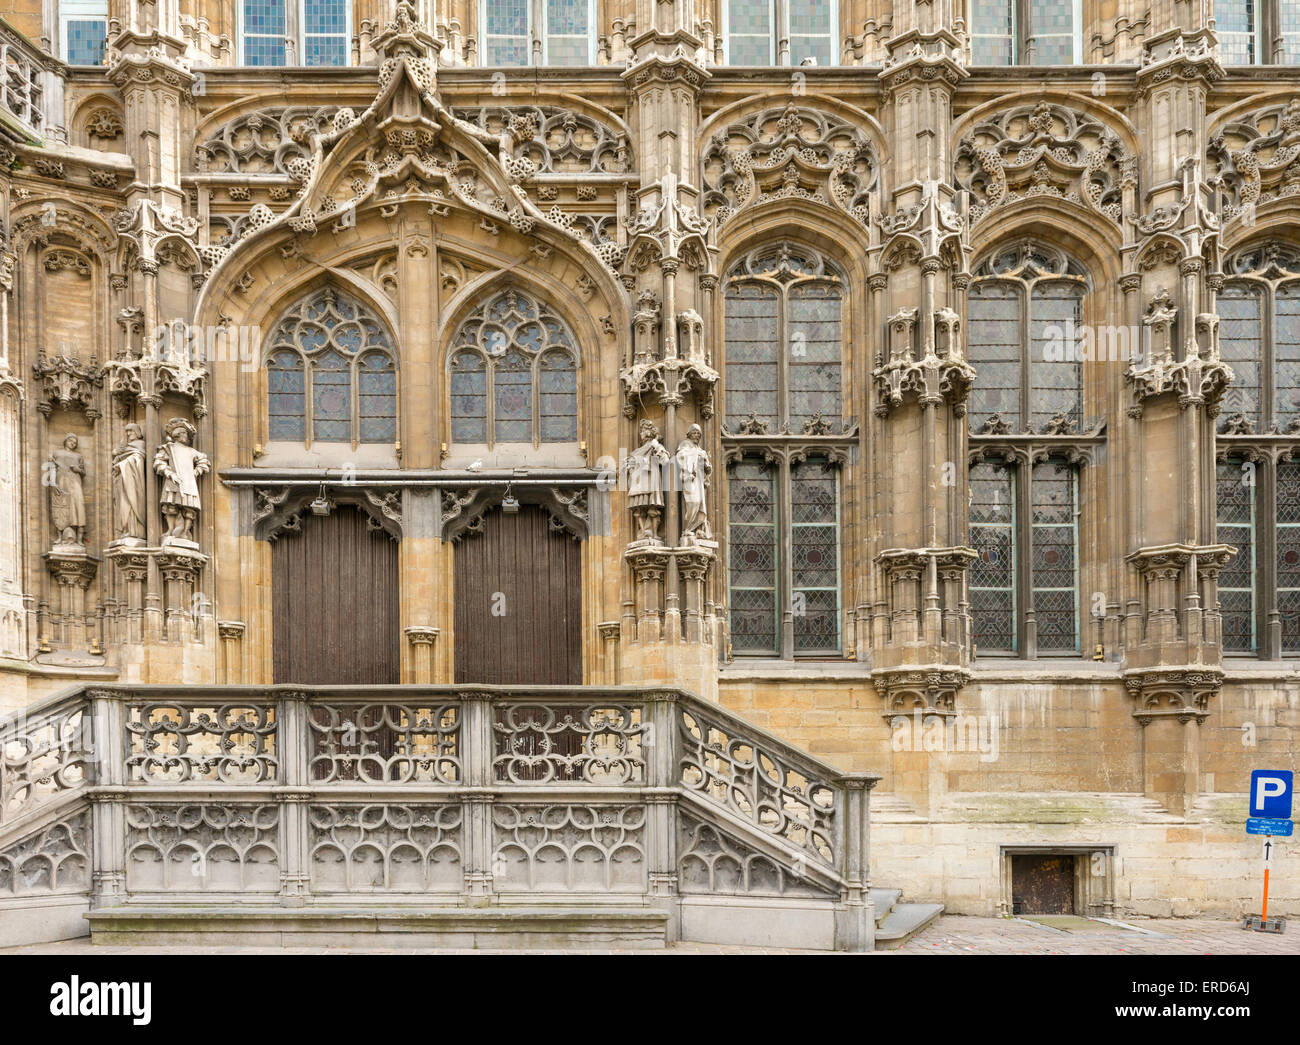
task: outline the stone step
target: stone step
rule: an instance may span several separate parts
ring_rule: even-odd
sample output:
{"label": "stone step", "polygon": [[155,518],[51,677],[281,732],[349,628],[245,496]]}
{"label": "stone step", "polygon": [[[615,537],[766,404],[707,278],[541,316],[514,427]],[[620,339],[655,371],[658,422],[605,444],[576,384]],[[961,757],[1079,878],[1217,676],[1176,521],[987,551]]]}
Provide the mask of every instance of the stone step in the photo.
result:
{"label": "stone step", "polygon": [[882,923],[901,897],[902,893],[901,889],[871,888],[869,891],[877,927]]}
{"label": "stone step", "polygon": [[561,948],[657,949],[666,946],[667,913],[650,907],[582,906],[499,906],[479,908],[453,907],[273,907],[169,905],[102,908],[87,913],[93,944],[151,944],[197,946],[237,945],[298,947],[351,946],[374,948],[467,948],[490,949]]}
{"label": "stone step", "polygon": [[912,903],[895,904],[877,930],[875,937],[875,950],[891,950],[902,946],[909,939],[936,919],[944,909],[942,904]]}

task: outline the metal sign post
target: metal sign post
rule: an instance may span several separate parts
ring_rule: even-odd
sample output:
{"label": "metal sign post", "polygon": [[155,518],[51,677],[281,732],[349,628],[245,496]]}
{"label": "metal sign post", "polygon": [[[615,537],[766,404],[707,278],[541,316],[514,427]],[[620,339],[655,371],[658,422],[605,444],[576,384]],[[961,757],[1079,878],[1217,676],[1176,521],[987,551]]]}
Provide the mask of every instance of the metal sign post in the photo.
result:
{"label": "metal sign post", "polygon": [[1246,826],[1246,833],[1264,835],[1263,851],[1264,879],[1261,915],[1248,915],[1243,918],[1242,928],[1275,933],[1284,933],[1285,919],[1268,919],[1269,865],[1274,836],[1289,837],[1293,831],[1293,824],[1290,818],[1293,788],[1293,775],[1291,771],[1255,770],[1251,775],[1250,814]]}

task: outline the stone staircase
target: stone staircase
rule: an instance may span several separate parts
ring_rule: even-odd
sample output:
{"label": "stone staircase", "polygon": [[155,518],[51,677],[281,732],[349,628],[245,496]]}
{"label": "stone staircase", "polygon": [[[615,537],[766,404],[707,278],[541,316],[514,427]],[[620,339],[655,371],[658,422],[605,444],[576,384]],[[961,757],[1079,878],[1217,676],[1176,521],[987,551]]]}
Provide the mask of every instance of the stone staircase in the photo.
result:
{"label": "stone staircase", "polygon": [[78,685],[0,724],[0,939],[15,945],[90,935],[95,943],[511,948],[657,948],[677,942],[862,952],[904,940],[939,912],[938,905],[901,904],[896,890],[879,890],[873,919],[868,894],[871,774],[841,772],[718,706],[681,690],[632,687],[355,686],[354,687]]}
{"label": "stone staircase", "polygon": [[875,950],[891,950],[899,948],[919,932],[937,919],[944,909],[942,904],[926,903],[899,903],[903,890],[883,888],[870,888],[870,895],[875,915]]}

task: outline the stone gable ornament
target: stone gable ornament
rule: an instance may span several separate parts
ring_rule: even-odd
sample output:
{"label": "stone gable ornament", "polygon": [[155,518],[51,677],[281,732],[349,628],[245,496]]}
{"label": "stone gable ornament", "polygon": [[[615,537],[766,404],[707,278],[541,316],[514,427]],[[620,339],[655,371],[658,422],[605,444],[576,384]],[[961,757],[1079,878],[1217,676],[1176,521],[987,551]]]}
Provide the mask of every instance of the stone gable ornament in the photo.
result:
{"label": "stone gable ornament", "polygon": [[681,534],[683,543],[694,543],[698,540],[710,540],[712,536],[707,517],[707,494],[712,468],[708,453],[701,447],[702,429],[698,424],[692,424],[677,449],[676,460],[681,480],[682,508]]}
{"label": "stone gable ornament", "polygon": [[112,453],[112,489],[114,545],[143,545],[145,536],[146,452],[142,426],[130,422],[125,428],[126,438]]}
{"label": "stone gable ornament", "polygon": [[210,470],[210,461],[206,456],[192,446],[197,431],[192,424],[183,418],[172,418],[163,429],[168,439],[157,451],[154,461],[154,469],[165,480],[160,497],[160,505],[168,530],[162,541],[162,545],[175,544],[196,548],[195,527],[201,505],[197,479]]}
{"label": "stone gable ornament", "polygon": [[65,438],[61,449],[52,452],[47,462],[43,479],[49,489],[50,517],[54,532],[55,550],[71,550],[84,553],[86,520],[83,480],[86,472],[84,458],[78,451],[79,441],[77,435],[69,433]]}
{"label": "stone gable ornament", "polygon": [[672,459],[665,447],[658,441],[659,431],[656,425],[647,419],[641,421],[638,430],[640,445],[629,454],[624,464],[624,474],[627,482],[628,504],[633,516],[636,532],[635,542],[662,543],[658,533],[665,505],[664,492],[663,469]]}

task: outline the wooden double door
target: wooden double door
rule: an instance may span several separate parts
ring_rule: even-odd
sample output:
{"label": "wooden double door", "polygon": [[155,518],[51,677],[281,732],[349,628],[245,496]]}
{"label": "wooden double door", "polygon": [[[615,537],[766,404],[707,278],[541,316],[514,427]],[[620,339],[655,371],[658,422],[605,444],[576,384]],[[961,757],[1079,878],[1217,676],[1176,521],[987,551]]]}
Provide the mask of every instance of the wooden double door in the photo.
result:
{"label": "wooden double door", "polygon": [[548,511],[524,504],[516,514],[495,509],[486,515],[481,533],[464,535],[455,547],[455,681],[491,684],[578,685],[582,682],[581,545],[566,532],[553,529]]}
{"label": "wooden double door", "polygon": [[[488,512],[480,533],[466,534],[455,546],[454,632],[455,681],[489,684],[576,685],[582,681],[581,568],[580,544],[566,532],[555,530],[545,509],[524,505],[517,513]],[[385,532],[369,526],[363,511],[343,504],[326,516],[304,515],[300,530],[282,532],[272,546],[274,679],[278,683],[329,684],[394,684],[400,681],[401,628],[398,542]]]}

